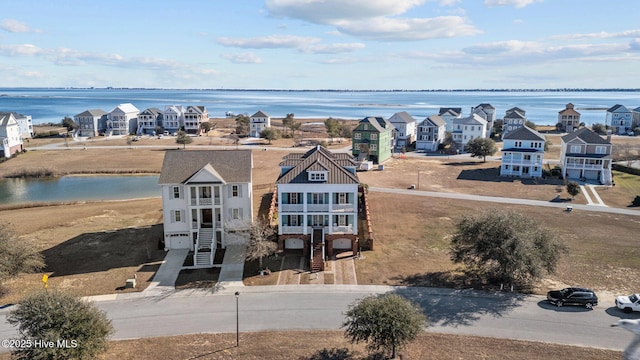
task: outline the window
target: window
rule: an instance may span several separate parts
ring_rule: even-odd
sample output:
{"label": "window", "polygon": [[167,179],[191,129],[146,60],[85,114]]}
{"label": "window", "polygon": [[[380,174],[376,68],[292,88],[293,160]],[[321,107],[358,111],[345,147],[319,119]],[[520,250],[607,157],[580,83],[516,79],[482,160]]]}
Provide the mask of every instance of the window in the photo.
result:
{"label": "window", "polygon": [[356,140],[360,140],[361,138],[361,133],[356,132],[355,134],[354,132],[354,137]]}
{"label": "window", "polygon": [[240,209],[235,208],[230,210],[232,210],[232,219],[236,220],[240,218]]}
{"label": "window", "polygon": [[373,133],[370,135],[370,139],[373,140],[377,140],[377,135],[376,133]]}
{"label": "window", "polygon": [[377,151],[377,144],[371,144],[370,146],[370,150],[373,151]]}
{"label": "window", "polygon": [[299,198],[298,193],[290,193],[289,196],[290,196],[290,200],[289,203],[292,204],[299,204]]}
{"label": "window", "polygon": [[312,193],[311,196],[311,203],[314,204],[324,204],[325,202],[324,193]]}
{"label": "window", "polygon": [[325,181],[326,177],[326,173],[324,172],[319,172],[315,171],[317,172],[309,172],[308,177],[309,180],[312,181]]}
{"label": "window", "polygon": [[172,189],[173,194],[173,198],[176,199],[180,198],[180,187],[178,186],[174,186]]}
{"label": "window", "polygon": [[173,214],[174,222],[182,222],[182,216],[181,210],[174,210]]}
{"label": "window", "polygon": [[232,196],[234,197],[238,197],[239,195],[239,186],[237,185],[232,185]]}
{"label": "window", "polygon": [[581,146],[579,145],[572,145],[570,149],[570,153],[580,153],[581,151]]}
{"label": "window", "polygon": [[596,146],[595,150],[596,154],[606,154],[606,147],[604,146]]}
{"label": "window", "polygon": [[347,200],[348,198],[347,193],[338,193],[337,196],[337,203],[340,204],[347,204]]}

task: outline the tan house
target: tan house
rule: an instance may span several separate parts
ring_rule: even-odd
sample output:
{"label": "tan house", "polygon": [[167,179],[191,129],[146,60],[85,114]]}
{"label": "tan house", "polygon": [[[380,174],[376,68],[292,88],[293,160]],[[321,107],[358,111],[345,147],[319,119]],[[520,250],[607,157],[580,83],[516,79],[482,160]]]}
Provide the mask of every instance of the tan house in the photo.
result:
{"label": "tan house", "polygon": [[612,175],[611,171],[612,163],[612,143],[607,138],[606,140],[588,128],[581,128],[570,134],[566,135],[561,138],[561,150],[560,159],[563,178],[572,180],[587,181],[597,181],[605,185],[612,185]]}
{"label": "tan house", "polygon": [[566,132],[571,133],[578,129],[580,122],[580,118],[581,114],[574,109],[574,105],[572,103],[568,103],[565,109],[559,112],[558,119],[558,124],[562,124],[561,125],[562,130]]}

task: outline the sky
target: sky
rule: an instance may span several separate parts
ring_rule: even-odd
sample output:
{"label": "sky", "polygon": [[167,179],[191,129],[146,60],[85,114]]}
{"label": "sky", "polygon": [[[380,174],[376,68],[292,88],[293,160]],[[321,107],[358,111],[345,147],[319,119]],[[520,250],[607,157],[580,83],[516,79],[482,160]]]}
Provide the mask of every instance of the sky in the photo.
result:
{"label": "sky", "polygon": [[404,89],[409,90],[442,89],[640,88],[640,24],[636,0],[218,0],[144,1],[140,0],[0,0],[0,87],[117,87],[195,89]]}

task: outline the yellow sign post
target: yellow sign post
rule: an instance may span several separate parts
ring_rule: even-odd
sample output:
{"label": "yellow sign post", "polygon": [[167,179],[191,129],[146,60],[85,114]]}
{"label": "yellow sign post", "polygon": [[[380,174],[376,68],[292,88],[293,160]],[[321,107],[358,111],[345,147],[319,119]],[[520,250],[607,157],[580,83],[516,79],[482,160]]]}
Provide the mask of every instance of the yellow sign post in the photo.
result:
{"label": "yellow sign post", "polygon": [[43,274],[42,279],[43,286],[46,290],[48,287],[48,278],[49,276],[47,274]]}

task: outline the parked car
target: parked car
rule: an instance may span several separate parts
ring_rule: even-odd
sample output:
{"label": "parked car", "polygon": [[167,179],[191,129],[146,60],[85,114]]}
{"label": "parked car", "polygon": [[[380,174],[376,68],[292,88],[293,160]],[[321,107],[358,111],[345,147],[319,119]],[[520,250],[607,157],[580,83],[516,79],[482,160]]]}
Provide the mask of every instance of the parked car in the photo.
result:
{"label": "parked car", "polygon": [[615,303],[618,308],[622,310],[626,313],[630,313],[634,311],[640,311],[640,294],[632,294],[628,296],[619,296],[615,298]]}
{"label": "parked car", "polygon": [[598,299],[596,295],[592,290],[586,288],[572,287],[547,292],[547,300],[551,303],[559,307],[566,305],[574,305],[583,306],[589,309],[591,309],[598,304]]}

